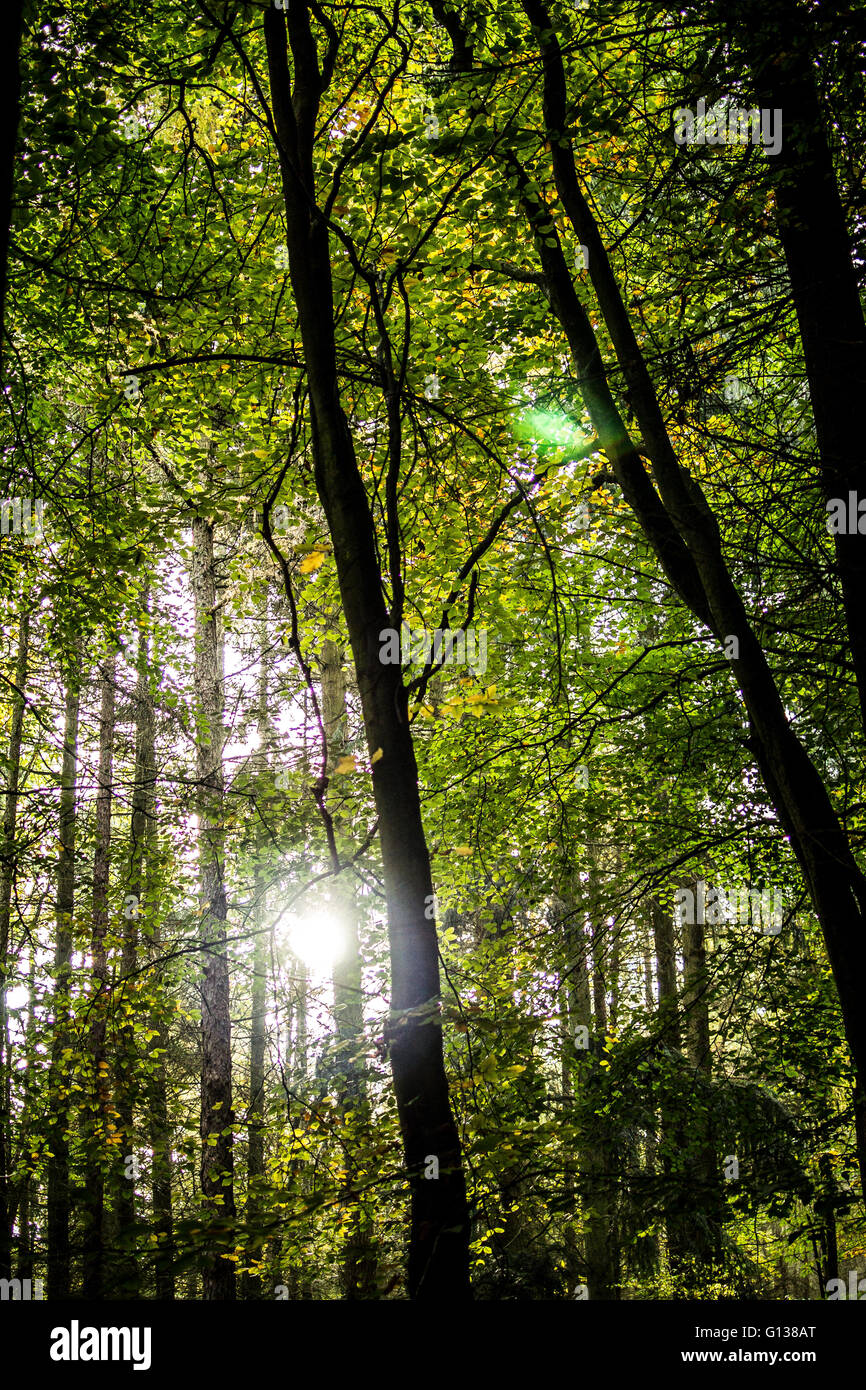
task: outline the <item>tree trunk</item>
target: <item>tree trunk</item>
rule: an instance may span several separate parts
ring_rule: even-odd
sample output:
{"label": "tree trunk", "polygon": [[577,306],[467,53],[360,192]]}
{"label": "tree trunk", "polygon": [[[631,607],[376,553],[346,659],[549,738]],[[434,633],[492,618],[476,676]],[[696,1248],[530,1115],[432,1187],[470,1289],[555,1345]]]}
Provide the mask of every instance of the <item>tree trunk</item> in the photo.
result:
{"label": "tree trunk", "polygon": [[[554,903],[555,917],[561,925],[563,950],[562,988],[564,995],[565,1035],[562,1068],[564,1107],[573,1116],[575,1100],[573,1078],[576,1073],[579,1083],[586,1070],[592,1023],[590,976],[587,964],[587,942],[583,909],[576,904],[572,882],[566,881]],[[568,1224],[565,1234],[567,1269],[570,1291],[587,1275],[587,1261],[580,1255],[573,1224]],[[576,1183],[567,1175],[564,1183],[570,1196],[576,1195]],[[582,1152],[578,1157],[583,1168]]]}
{"label": "tree trunk", "polygon": [[20,53],[23,28],[24,0],[5,0],[0,21],[0,123],[0,384],[4,379],[2,366],[5,346],[5,315],[8,278],[8,258],[11,228],[14,182],[14,174],[20,112]]}
{"label": "tree trunk", "polygon": [[695,913],[695,922],[683,921],[683,947],[684,977],[683,1011],[685,1016],[685,1030],[686,1052],[693,1071],[709,1076],[711,1072],[710,1037],[707,989],[706,953],[703,924]]}
{"label": "tree trunk", "polygon": [[70,1297],[69,1174],[68,1123],[72,1065],[64,1053],[71,1050],[70,1019],[70,983],[75,885],[76,779],[79,717],[79,690],[82,643],[78,641],[67,675],[63,754],[60,791],[59,833],[60,849],[57,867],[56,915],[57,929],[54,962],[54,1012],[51,1056],[48,1128],[49,1154],[47,1189],[47,1287],[49,1300],[64,1300]]}
{"label": "tree trunk", "polygon": [[[344,869],[335,879],[334,892],[345,943],[333,967],[334,1009],[336,1034],[334,1054],[337,1072],[341,1079],[341,1107],[343,1116],[353,1115],[356,1128],[368,1118],[368,1102],[364,1064],[354,1056],[363,1045],[364,1029],[362,970],[359,936],[358,911],[348,870]],[[372,1236],[372,1219],[365,1207],[355,1202],[344,1244],[340,1275],[341,1293],[346,1301],[373,1297],[375,1289],[377,1258]],[[347,712],[342,650],[330,639],[323,644],[321,676],[323,722],[327,744],[329,776],[344,749]],[[351,1163],[347,1158],[346,1199],[351,1202],[352,1177]],[[339,820],[334,815],[335,842],[340,849]]]}
{"label": "tree trunk", "polygon": [[687,1142],[684,1125],[681,1077],[670,1054],[679,1052],[681,1041],[677,972],[677,946],[673,914],[665,910],[658,898],[652,897],[650,905],[658,990],[656,1034],[662,1046],[659,1062],[659,1091],[660,1141],[658,1147],[664,1178],[663,1204],[665,1215],[665,1232],[669,1264],[675,1281],[688,1280],[689,1240],[686,1204],[681,1195],[687,1183]]}
{"label": "tree trunk", "polygon": [[676,952],[676,943],[672,913],[665,911],[658,899],[653,896],[650,906],[658,985],[658,1013],[662,1028],[661,1035],[669,1047],[679,1051],[680,1044]]}
{"label": "tree trunk", "polygon": [[118,1156],[109,1140],[111,1096],[108,1081],[106,1055],[107,1014],[109,1002],[109,975],[106,950],[106,936],[109,919],[108,893],[109,889],[113,755],[115,716],[115,658],[112,653],[104,662],[101,672],[101,696],[97,798],[96,798],[91,950],[92,970],[92,991],[89,1009],[88,1051],[91,1069],[91,1107],[86,1127],[87,1155],[83,1215],[84,1219],[82,1289],[84,1298],[100,1299],[104,1298],[105,1250],[104,1209],[104,1165],[106,1151],[116,1163]]}
{"label": "tree trunk", "polygon": [[[250,1066],[247,1116],[248,1130],[246,1224],[253,1232],[262,1213],[262,1192],[264,1177],[265,1068],[268,959],[266,928],[267,917],[265,857],[267,841],[264,818],[260,816],[256,844],[253,923],[254,933],[252,974],[250,1040]],[[261,648],[257,722],[260,742],[255,761],[256,796],[265,797],[269,749],[272,733],[268,702],[270,657],[267,645],[267,600],[260,635]],[[263,1295],[261,1275],[248,1273],[243,1276],[243,1298],[260,1299]]]}
{"label": "tree trunk", "polygon": [[233,1137],[230,987],[226,940],[227,903],[224,880],[223,773],[223,685],[222,648],[219,636],[214,554],[214,529],[211,522],[198,515],[193,521],[193,553],[192,578],[196,615],[195,682],[198,724],[197,763],[199,830],[199,861],[203,971],[201,992],[202,1042],[201,1109],[201,1188],[213,1236],[209,1246],[203,1273],[203,1297],[209,1300],[227,1300],[235,1298],[235,1276],[231,1261],[221,1257],[232,1248],[235,1211],[233,1183]]}
{"label": "tree trunk", "polygon": [[[38,1188],[28,1162],[17,1197],[18,1250],[16,1276],[22,1279],[33,1277],[34,1248],[33,1243],[34,1226],[32,1207],[38,1196]],[[35,952],[31,948],[28,981],[28,1015],[23,1051],[25,1066],[31,1076],[38,1064],[36,1051],[37,1031],[35,1022],[37,1005]],[[32,1102],[32,1093],[26,1093],[19,1127],[22,1147],[28,1143],[29,1112]]]}
{"label": "tree trunk", "polygon": [[[820,456],[824,497],[848,500],[849,490],[866,499],[866,463],[863,456],[860,408],[866,392],[866,330],[852,247],[827,138],[827,118],[819,100],[812,54],[814,17],[805,15],[801,5],[790,0],[740,0],[732,5],[726,0],[721,22],[733,25],[750,61],[761,106],[782,111],[783,137],[780,152],[765,162],[774,195],[778,234],[785,256],[800,330]],[[866,715],[866,537],[858,532],[835,535],[835,548],[864,730]]]}
{"label": "tree trunk", "polygon": [[[341,402],[335,349],[334,312],[328,227],[316,204],[313,159],[316,117],[323,88],[307,3],[297,0],[286,16],[274,8],[265,12],[264,23],[272,107],[285,203],[290,275],[302,339],[309,392],[316,486],[332,539],[342,602],[352,648],[372,768],[388,915],[392,987],[389,1051],[412,1203],[408,1281],[410,1298],[463,1299],[470,1297],[468,1265],[469,1221],[459,1139],[451,1109],[444,1066],[436,927],[424,912],[432,897],[432,876],[420,809],[417,768],[408,717],[407,695],[398,666],[379,662],[380,632],[401,622],[402,600],[398,575],[391,623],[383,596],[376,529]],[[392,378],[388,393],[391,446],[391,497],[399,464],[399,404]],[[439,1178],[425,1181],[424,1173],[430,1157],[438,1158]],[[287,23],[294,67],[294,86],[288,67]],[[397,537],[392,524],[392,560]]]}
{"label": "tree trunk", "polygon": [[[594,1034],[589,1048],[577,1052],[580,1097],[585,1108],[586,1126],[580,1149],[582,1205],[587,1288],[590,1301],[615,1300],[620,1296],[620,1258],[618,1234],[616,1185],[614,1173],[617,1162],[616,1140],[608,1113],[599,1107],[599,1093],[603,1086],[600,1063],[608,1029],[603,912],[603,898],[598,860],[594,851],[590,850],[590,868],[586,896],[591,936],[591,973],[576,1000],[578,1025],[590,1026],[588,1007],[591,989],[594,1013]],[[586,949],[578,944],[578,953]]]}
{"label": "tree trunk", "polygon": [[2,858],[0,862],[0,1278],[11,1278],[12,1223],[10,1217],[9,1172],[12,1154],[10,1070],[6,1058],[8,1024],[6,996],[10,939],[11,902],[16,870],[15,840],[23,726],[26,703],[25,689],[27,680],[29,652],[29,614],[22,609],[19,620],[18,647],[8,750],[8,780],[4,805]]}
{"label": "tree trunk", "polygon": [[[152,716],[149,688],[149,642],[146,617],[146,592],[140,617],[136,661],[135,726],[135,760],[131,804],[129,854],[122,913],[123,929],[117,1007],[115,1011],[116,1033],[115,1066],[118,1119],[123,1165],[114,1171],[113,1233],[118,1241],[114,1273],[114,1297],[133,1298],[139,1297],[141,1274],[136,1238],[136,1189],[137,1171],[135,1109],[139,1091],[139,1050],[138,1027],[142,1019],[137,1007],[139,937],[148,828],[148,780],[152,778],[153,743]],[[129,1002],[133,1010],[127,1014],[122,1007]]]}
{"label": "tree trunk", "polygon": [[721,647],[731,636],[738,640],[738,654],[729,659],[749,717],[748,745],[797,858],[824,935],[852,1055],[859,1075],[866,1076],[866,1011],[860,1006],[866,983],[866,882],[822,778],[787,718],[778,687],[723,555],[719,527],[700,487],[680,463],[667,432],[661,407],[595,220],[578,182],[571,141],[561,133],[567,129],[568,94],[561,52],[544,0],[521,0],[541,49],[544,67],[544,113],[557,189],[567,216],[588,254],[591,279],[653,470],[650,477],[614,401],[591,320],[577,295],[548,206],[538,199],[518,161],[510,156],[520,203],[532,229],[553,311],[561,323],[578,368],[585,404],[626,499],[637,516],[669,580],[695,616],[708,627]]}
{"label": "tree trunk", "polygon": [[[154,958],[158,960],[162,950],[161,917],[157,898],[159,865],[158,830],[156,815],[156,768],[153,693],[158,686],[158,674],[151,669],[150,639],[145,625],[149,612],[149,588],[145,588],[141,601],[142,621],[139,638],[138,675],[136,698],[136,778],[132,801],[133,879],[140,885],[142,909],[140,918]],[[151,1192],[154,1232],[156,1236],[155,1273],[156,1297],[169,1302],[175,1298],[173,1233],[172,1148],[171,1127],[169,1119],[166,1062],[169,1035],[160,984],[156,986],[150,1025],[158,1055],[150,1067],[148,1084],[151,1151]],[[143,867],[137,853],[140,845],[142,851]]]}

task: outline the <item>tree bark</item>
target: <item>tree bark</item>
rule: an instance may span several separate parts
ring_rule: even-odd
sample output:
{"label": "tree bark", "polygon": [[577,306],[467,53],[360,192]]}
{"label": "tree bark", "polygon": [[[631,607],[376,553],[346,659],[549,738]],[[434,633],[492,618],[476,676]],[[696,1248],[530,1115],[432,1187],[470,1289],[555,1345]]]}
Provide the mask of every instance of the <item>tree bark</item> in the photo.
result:
{"label": "tree bark", "polygon": [[[620,1256],[618,1240],[616,1184],[613,1171],[617,1150],[608,1113],[599,1107],[599,1090],[603,1082],[600,1064],[608,1027],[602,928],[602,897],[598,857],[591,847],[589,854],[589,877],[584,899],[591,937],[586,939],[583,909],[568,916],[569,973],[573,982],[569,995],[572,1034],[582,1040],[588,1035],[577,1029],[587,1029],[590,1046],[576,1048],[577,1095],[584,1114],[584,1129],[579,1146],[580,1170],[579,1184],[583,1229],[585,1280],[590,1301],[617,1300],[620,1295]],[[587,944],[590,958],[587,968]]]}
{"label": "tree bark", "polygon": [[[323,86],[307,3],[293,1],[287,17],[295,80],[289,73],[286,18],[274,8],[266,12],[264,22],[275,136],[283,183],[290,276],[300,325],[309,391],[316,487],[332,538],[342,602],[352,648],[369,752],[377,758],[372,768],[388,914],[392,988],[389,1051],[412,1203],[408,1272],[409,1297],[430,1300],[469,1298],[469,1222],[459,1139],[450,1106],[444,1065],[436,927],[424,912],[432,896],[432,876],[420,809],[417,769],[407,711],[407,695],[398,666],[379,662],[380,632],[391,625],[383,596],[375,525],[341,402],[336,360],[333,298],[328,227],[316,203],[313,157],[316,118]],[[425,1181],[424,1170],[431,1155],[439,1159],[439,1179]],[[394,392],[389,395],[389,424],[394,445]],[[399,460],[391,453],[391,497]],[[401,595],[395,590],[395,608],[400,609]]]}
{"label": "tree bark", "polygon": [[88,1048],[91,1071],[91,1105],[86,1126],[87,1157],[83,1211],[84,1216],[82,1290],[85,1299],[102,1299],[105,1292],[104,1165],[107,1151],[117,1163],[119,1156],[109,1142],[111,1098],[107,1072],[106,1049],[107,1017],[109,1001],[109,974],[106,949],[106,934],[108,929],[113,755],[115,716],[115,658],[113,652],[102,665],[98,776],[95,821],[91,950],[92,978]]}
{"label": "tree bark", "polygon": [[560,47],[544,0],[521,0],[541,48],[544,78],[544,113],[557,189],[567,216],[588,254],[591,279],[653,470],[651,480],[614,401],[591,321],[577,296],[549,209],[538,200],[517,160],[510,158],[521,205],[534,234],[552,310],[560,321],[579,369],[581,389],[591,418],[623,492],[655,550],[665,574],[694,615],[709,628],[720,644],[736,636],[740,649],[730,663],[749,717],[748,745],[795,854],[821,926],[838,993],[848,1041],[858,1075],[866,1077],[866,1012],[861,1005],[866,982],[866,881],[818,771],[787,718],[780,692],[724,558],[718,525],[699,486],[679,462],[666,429],[660,405],[597,226],[578,181],[571,142],[566,136],[567,89]]}
{"label": "tree bark", "polygon": [[23,30],[24,0],[6,0],[0,15],[0,104],[0,384],[4,381],[5,316],[8,280],[8,264],[13,201],[15,161],[20,113],[20,53]]}
{"label": "tree bark", "polygon": [[202,1061],[201,1090],[201,1188],[213,1235],[203,1269],[203,1298],[210,1300],[230,1300],[235,1298],[235,1276],[231,1261],[221,1257],[231,1249],[231,1228],[235,1213],[233,1181],[233,1136],[230,986],[226,939],[227,904],[224,880],[223,773],[223,683],[222,648],[219,636],[214,551],[214,529],[211,522],[200,516],[194,517],[192,577],[196,617],[195,684],[198,723],[197,766],[199,830],[199,862],[203,972],[201,991]]}
{"label": "tree bark", "polygon": [[67,674],[63,753],[60,790],[59,833],[60,849],[57,867],[56,917],[56,938],[54,962],[54,1013],[51,1055],[48,1127],[49,1154],[47,1189],[47,1296],[53,1300],[67,1299],[70,1294],[70,1257],[69,1218],[70,1214],[68,1133],[71,1066],[67,1053],[71,1052],[70,1017],[70,986],[75,888],[75,848],[80,664],[83,645],[78,641]]}
{"label": "tree bark", "polygon": [[[133,879],[140,888],[142,908],[140,920],[155,959],[159,959],[162,947],[161,920],[158,899],[159,850],[156,811],[156,765],[153,693],[160,681],[152,666],[151,642],[147,626],[150,607],[150,590],[147,586],[142,594],[136,699],[136,777],[132,799]],[[157,982],[150,1022],[158,1054],[149,1067],[148,1094],[151,1152],[151,1193],[154,1232],[156,1236],[155,1281],[157,1299],[168,1301],[175,1298],[173,1231],[172,1140],[169,1117],[166,1060],[169,1036],[161,987]]]}
{"label": "tree bark", "polygon": [[[357,908],[347,868],[335,878],[334,891],[345,944],[333,968],[334,1012],[336,1028],[335,1066],[341,1078],[341,1108],[344,1116],[353,1115],[357,1126],[367,1118],[368,1110],[366,1079],[363,1062],[355,1057],[364,1040],[362,969]],[[356,1201],[344,1243],[340,1274],[342,1298],[349,1301],[373,1297],[375,1289],[377,1258],[372,1236],[372,1220],[367,1210]],[[342,650],[330,639],[323,643],[321,677],[323,723],[327,744],[329,776],[343,751],[347,712]],[[351,1202],[352,1176],[348,1170],[345,1187],[346,1199]],[[338,818],[334,816],[335,837],[339,851]],[[347,1157],[347,1169],[351,1169],[351,1160]]]}
{"label": "tree bark", "polygon": [[22,610],[19,620],[18,646],[8,750],[8,782],[4,802],[2,858],[0,862],[0,1278],[11,1278],[12,1224],[10,1217],[10,1194],[9,1173],[12,1151],[10,1075],[6,1056],[8,1024],[6,997],[9,955],[12,893],[16,872],[16,856],[15,843],[22,741],[29,655],[29,612]]}
{"label": "tree bark", "polygon": [[[778,235],[785,256],[801,336],[820,457],[824,497],[848,500],[849,490],[866,500],[866,462],[863,455],[860,407],[866,393],[866,329],[852,247],[827,137],[827,118],[817,88],[813,55],[815,17],[806,16],[798,0],[737,0],[732,6],[727,0],[720,16],[725,27],[732,26],[748,56],[762,107],[782,111],[783,137],[780,152],[765,162],[774,195]],[[864,730],[866,716],[866,534],[836,534],[835,549]]]}
{"label": "tree bark", "polygon": [[[254,933],[252,972],[250,1039],[250,1066],[247,1117],[248,1132],[246,1222],[247,1228],[253,1231],[262,1213],[262,1189],[265,1169],[264,1156],[266,1022],[267,1002],[268,957],[266,932],[267,910],[266,894],[267,882],[264,858],[267,842],[264,820],[260,816],[257,836],[253,891],[254,895],[253,927]],[[272,726],[269,714],[269,683],[270,655],[267,644],[267,599],[260,632],[260,664],[257,723],[260,742],[255,761],[256,790],[259,797],[265,795]],[[261,1275],[249,1273],[243,1277],[243,1295],[245,1299],[257,1299],[263,1296]]]}

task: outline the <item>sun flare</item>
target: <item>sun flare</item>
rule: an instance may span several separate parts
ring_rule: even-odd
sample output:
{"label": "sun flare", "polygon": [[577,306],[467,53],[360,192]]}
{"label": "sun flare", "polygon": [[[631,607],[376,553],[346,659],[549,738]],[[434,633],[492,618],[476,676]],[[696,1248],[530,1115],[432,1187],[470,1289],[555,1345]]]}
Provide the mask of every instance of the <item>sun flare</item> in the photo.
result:
{"label": "sun flare", "polygon": [[302,917],[289,919],[287,935],[289,944],[295,955],[306,964],[315,975],[328,976],[345,947],[345,933],[339,920],[332,914],[321,910]]}

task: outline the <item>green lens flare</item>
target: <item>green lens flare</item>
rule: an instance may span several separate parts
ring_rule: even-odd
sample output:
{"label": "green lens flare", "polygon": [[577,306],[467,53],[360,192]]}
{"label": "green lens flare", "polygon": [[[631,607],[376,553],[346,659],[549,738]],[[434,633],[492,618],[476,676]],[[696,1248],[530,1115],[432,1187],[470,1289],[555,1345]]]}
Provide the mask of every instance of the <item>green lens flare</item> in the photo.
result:
{"label": "green lens flare", "polygon": [[517,438],[529,441],[534,441],[565,449],[583,447],[588,443],[588,436],[576,426],[561,412],[529,409],[516,418],[514,425],[514,432]]}

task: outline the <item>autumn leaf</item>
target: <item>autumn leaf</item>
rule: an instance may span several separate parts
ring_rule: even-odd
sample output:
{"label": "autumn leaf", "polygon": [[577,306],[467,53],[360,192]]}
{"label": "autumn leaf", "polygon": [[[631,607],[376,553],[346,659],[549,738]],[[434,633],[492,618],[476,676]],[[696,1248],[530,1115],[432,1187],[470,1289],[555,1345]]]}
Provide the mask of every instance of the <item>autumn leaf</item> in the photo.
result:
{"label": "autumn leaf", "polygon": [[299,566],[300,573],[307,574],[318,570],[321,566],[325,558],[325,552],[320,550],[314,550],[302,560]]}

